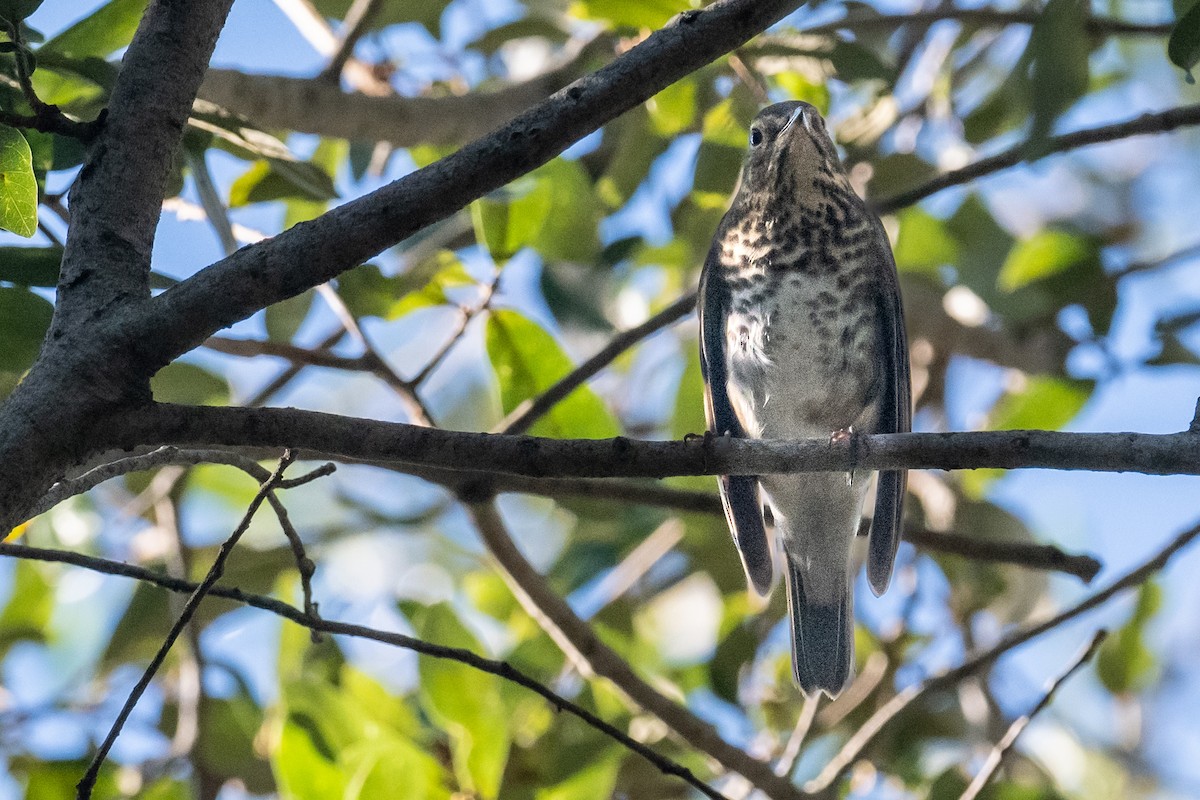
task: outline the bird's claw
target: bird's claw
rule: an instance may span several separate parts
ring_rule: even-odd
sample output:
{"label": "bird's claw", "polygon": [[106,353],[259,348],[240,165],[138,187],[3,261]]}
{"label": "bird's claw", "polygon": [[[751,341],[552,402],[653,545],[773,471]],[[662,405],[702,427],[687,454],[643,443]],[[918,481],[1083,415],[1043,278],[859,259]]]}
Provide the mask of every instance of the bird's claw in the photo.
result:
{"label": "bird's claw", "polygon": [[830,435],[830,446],[846,443],[850,443],[852,454],[852,469],[846,472],[847,486],[853,486],[854,480],[854,475],[853,462],[856,461],[857,447],[856,448],[857,441],[856,437],[857,433],[852,425],[845,428],[833,431]]}

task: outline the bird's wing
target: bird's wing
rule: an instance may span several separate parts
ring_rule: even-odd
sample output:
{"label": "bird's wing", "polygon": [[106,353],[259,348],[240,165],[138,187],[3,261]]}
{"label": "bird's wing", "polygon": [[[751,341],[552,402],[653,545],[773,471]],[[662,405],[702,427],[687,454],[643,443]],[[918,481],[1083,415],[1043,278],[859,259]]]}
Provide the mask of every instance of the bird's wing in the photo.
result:
{"label": "bird's wing", "polygon": [[[746,438],[746,432],[730,401],[728,386],[728,364],[724,323],[729,311],[730,291],[718,268],[714,268],[710,259],[702,274],[698,305],[701,333],[701,366],[704,377],[707,423],[713,434]],[[757,592],[764,595],[769,591],[773,576],[771,553],[763,519],[757,476],[719,476],[719,487],[728,523],[749,580]]]}
{"label": "bird's wing", "polygon": [[[884,358],[883,393],[878,433],[910,432],[911,428],[911,384],[908,346],[898,279],[892,253],[882,226],[876,223],[882,265],[878,298],[882,351]],[[876,503],[870,535],[867,568],[870,586],[876,595],[881,595],[888,587],[902,530],[902,513],[908,473],[904,470],[889,470],[879,472]]]}

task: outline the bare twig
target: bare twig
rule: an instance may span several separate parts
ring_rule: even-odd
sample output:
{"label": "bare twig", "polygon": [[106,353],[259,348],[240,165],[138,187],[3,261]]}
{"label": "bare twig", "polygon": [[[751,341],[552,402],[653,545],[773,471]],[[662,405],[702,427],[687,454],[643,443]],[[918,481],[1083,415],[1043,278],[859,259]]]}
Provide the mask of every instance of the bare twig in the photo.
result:
{"label": "bare twig", "polygon": [[102,765],[133,709],[165,659],[175,641],[190,622],[204,597],[223,574],[225,563],[237,542],[248,528],[253,517],[271,490],[295,457],[289,450],[280,460],[278,467],[262,485],[250,504],[239,525],[221,547],[205,578],[193,591],[179,616],[156,653],[129,695],[104,740],[98,748],[85,773],[77,785],[77,800],[88,800],[91,796]]}
{"label": "bare twig", "polygon": [[672,324],[687,315],[695,306],[697,293],[693,292],[683,296],[641,324],[614,337],[606,346],[585,362],[577,367],[536,398],[520,405],[496,428],[506,434],[516,434],[525,432],[541,417],[573,391],[592,377],[631,347],[656,332]]}
{"label": "bare twig", "polygon": [[[581,706],[563,697],[505,661],[489,659],[465,649],[440,645],[403,635],[338,621],[311,617],[298,608],[270,597],[248,593],[236,588],[211,586],[206,593],[270,612],[317,633],[361,638],[407,649],[434,658],[458,662],[519,685],[541,696],[557,709],[569,713],[644,758],[665,774],[676,776],[714,800],[724,800],[724,796],[701,781],[686,767],[642,744]],[[141,567],[72,552],[0,543],[0,555],[54,563],[63,563],[106,574],[131,578],[178,593],[196,593],[203,585],[162,575]]]}
{"label": "bare twig", "polygon": [[718,761],[726,770],[740,774],[774,800],[796,799],[803,796],[790,782],[777,776],[768,765],[726,742],[712,727],[685,708],[663,695],[637,674],[628,663],[599,639],[595,633],[546,582],[518,550],[490,497],[468,494],[464,499],[486,546],[498,564],[507,584],[527,611],[584,675],[595,674],[606,678],[640,707],[655,715],[690,745]]}
{"label": "bare twig", "polygon": [[220,336],[209,337],[203,345],[209,349],[228,355],[248,358],[262,356],[283,358],[298,366],[315,366],[353,371],[372,372],[377,368],[372,360],[364,356],[342,356],[335,354],[324,348],[306,348],[288,343],[264,340],[238,339]]}
{"label": "bare twig", "polygon": [[994,156],[982,159],[965,167],[942,174],[917,187],[877,202],[875,206],[879,213],[886,214],[914,204],[945,189],[967,183],[1017,165],[1026,160],[1033,160],[1083,147],[1141,135],[1165,133],[1181,127],[1200,124],[1200,103],[1142,115],[1122,122],[1050,137],[1035,150],[1030,150],[1030,143],[1022,143]]}
{"label": "bare twig", "polygon": [[1003,759],[1018,737],[1037,714],[1041,712],[1050,702],[1060,686],[1072,675],[1093,657],[1106,637],[1108,631],[1101,629],[1095,634],[1090,642],[1075,658],[1066,670],[1048,684],[1045,694],[1029,712],[1015,720],[992,750],[987,759],[968,787],[960,796],[959,800],[975,800],[999,767]]}
{"label": "bare twig", "polygon": [[459,323],[449,338],[408,383],[415,389],[419,388],[437,368],[464,336],[471,321],[490,307],[498,288],[501,274],[498,270],[493,279],[484,289],[483,295],[474,306],[460,308],[460,318]]}
{"label": "bare twig", "polygon": [[370,23],[382,4],[382,0],[354,0],[343,20],[344,32],[337,43],[337,47],[320,78],[336,82],[341,74],[359,39],[365,34]]}
{"label": "bare twig", "polygon": [[226,256],[238,250],[239,245],[229,218],[227,210],[213,182],[206,160],[206,151],[194,152],[190,149],[186,149],[186,156],[201,203],[209,222],[217,236]]}
{"label": "bare twig", "polygon": [[806,784],[807,791],[820,791],[832,785],[884,726],[915,700],[931,692],[952,686],[965,677],[990,667],[1001,655],[1101,605],[1123,590],[1137,586],[1165,567],[1172,557],[1200,535],[1200,523],[1181,533],[1158,553],[1111,584],[1053,618],[1011,634],[991,649],[975,655],[958,667],[909,687],[894,696],[877,711],[859,728],[815,779]]}
{"label": "bare twig", "polygon": [[821,694],[805,696],[797,721],[780,756],[775,765],[774,769],[777,775],[785,778],[789,776],[802,747],[804,741],[816,717],[820,702]]}

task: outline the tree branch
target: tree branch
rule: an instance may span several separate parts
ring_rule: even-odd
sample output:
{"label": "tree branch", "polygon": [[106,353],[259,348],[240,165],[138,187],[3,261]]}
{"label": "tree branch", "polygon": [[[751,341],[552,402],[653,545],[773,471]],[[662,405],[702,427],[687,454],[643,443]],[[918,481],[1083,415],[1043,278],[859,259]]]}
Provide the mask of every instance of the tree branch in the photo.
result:
{"label": "tree branch", "polygon": [[322,458],[539,477],[655,477],[734,474],[756,475],[819,471],[914,469],[1040,468],[1154,474],[1200,474],[1200,451],[1195,434],[1079,433],[1044,431],[1002,431],[857,435],[844,443],[820,439],[788,441],[711,437],[680,441],[554,439],[442,430],[289,408],[192,407],[153,403],[128,414],[117,414],[97,426],[86,443],[95,453],[113,447],[177,445],[273,448],[296,447]]}
{"label": "tree branch", "polygon": [[[1002,27],[1012,25],[1034,25],[1042,18],[1042,12],[1034,10],[1003,11],[992,9],[963,9],[951,7],[900,14],[851,14],[842,19],[804,29],[803,34],[828,34],[843,30],[856,31],[880,30],[891,31],[907,25],[926,27],[938,22],[953,21],[983,27]],[[1137,23],[1110,17],[1089,15],[1084,23],[1088,32],[1094,35],[1165,36],[1174,28],[1174,22],[1156,23]]]}
{"label": "tree branch", "polygon": [[576,615],[564,599],[554,592],[542,577],[518,550],[490,498],[470,495],[463,498],[489,551],[496,560],[510,588],[526,610],[583,673],[605,677],[642,709],[655,715],[689,744],[718,761],[726,770],[740,774],[774,800],[797,800],[803,796],[790,782],[774,774],[770,766],[724,741],[714,728],[659,692],[637,674],[627,662],[600,640],[590,626]]}
{"label": "tree branch", "polygon": [[999,767],[1004,757],[1012,747],[1019,736],[1037,714],[1041,712],[1050,702],[1060,686],[1079,669],[1093,657],[1107,636],[1107,631],[1102,629],[1095,634],[1090,642],[1071,663],[1068,668],[1049,684],[1045,693],[1036,705],[1026,714],[1014,720],[1003,736],[990,753],[984,765],[958,800],[975,800]]}
{"label": "tree branch", "polygon": [[153,310],[134,324],[133,338],[145,344],[147,360],[160,365],[197,346],[211,334],[272,304],[326,281],[437,220],[443,219],[472,201],[551,159],[583,136],[682,77],[749,39],[799,5],[799,0],[719,0],[702,10],[686,12],[596,73],[579,80],[487,136],[465,146],[456,153],[365,196],[338,207],[312,221],[242,250],[185,280],[152,300]]}
{"label": "tree branch", "polygon": [[143,302],[149,295],[148,280],[152,247],[168,175],[192,103],[232,0],[185,3],[159,2],[151,3],[126,53],[109,101],[107,118],[71,191],[70,204],[75,222],[70,226],[62,263],[53,328],[60,335],[82,332],[94,318],[112,311],[114,305]]}
{"label": "tree branch", "polygon": [[174,643],[190,622],[201,602],[223,574],[225,563],[237,542],[248,528],[256,512],[295,457],[289,451],[280,459],[278,467],[260,487],[236,529],[221,546],[215,559],[203,581],[194,590],[156,653],[125,701],[103,742],[99,746],[84,775],[77,785],[77,800],[90,800],[101,767],[133,709],[164,661]]}
{"label": "tree branch", "polygon": [[830,786],[858,757],[873,738],[897,715],[916,700],[932,692],[951,687],[967,676],[990,667],[1005,653],[1103,604],[1122,591],[1139,585],[1166,566],[1171,558],[1200,535],[1200,523],[1181,533],[1158,553],[1111,584],[1053,618],[1008,635],[994,647],[973,656],[958,667],[909,687],[894,696],[881,707],[856,731],[839,752],[805,788],[809,791],[820,791]]}
{"label": "tree branch", "polygon": [[[312,617],[300,609],[276,599],[220,585],[211,587],[208,594],[267,611],[304,627],[313,632],[366,639],[410,650],[434,658],[458,662],[519,685],[541,696],[558,710],[567,712],[644,758],[665,774],[677,776],[710,798],[720,800],[725,797],[702,782],[686,767],[642,744],[586,709],[559,695],[543,684],[504,661],[485,658],[469,650],[435,644],[404,635],[339,621]],[[131,578],[177,593],[193,594],[201,585],[174,578],[137,566],[67,551],[0,543],[0,555],[23,559],[65,564],[105,574]]]}
{"label": "tree branch", "polygon": [[1051,137],[1034,151],[1029,142],[1022,143],[994,156],[982,159],[960,169],[948,172],[912,189],[874,203],[877,213],[886,214],[914,204],[947,188],[968,183],[1027,161],[1038,160],[1047,156],[1087,146],[1141,135],[1165,133],[1181,127],[1200,124],[1200,103],[1142,115],[1122,122]]}

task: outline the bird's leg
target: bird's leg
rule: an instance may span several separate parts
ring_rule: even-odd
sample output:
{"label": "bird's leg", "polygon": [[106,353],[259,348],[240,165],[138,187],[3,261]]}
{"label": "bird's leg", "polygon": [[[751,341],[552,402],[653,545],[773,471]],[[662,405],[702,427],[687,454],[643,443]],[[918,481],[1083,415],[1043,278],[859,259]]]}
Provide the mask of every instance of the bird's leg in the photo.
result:
{"label": "bird's leg", "polygon": [[832,446],[844,443],[849,442],[851,453],[851,468],[847,472],[847,486],[853,486],[854,480],[854,467],[857,460],[857,448],[858,442],[857,433],[853,425],[850,425],[845,428],[833,431],[830,435],[830,445]]}
{"label": "bird's leg", "polygon": [[[683,442],[692,442],[698,439],[703,440],[703,465],[706,472],[708,468],[709,449],[713,440],[716,436],[715,432],[710,429],[705,430],[703,434],[688,433],[684,435]],[[726,432],[724,435],[728,437],[730,433]]]}

